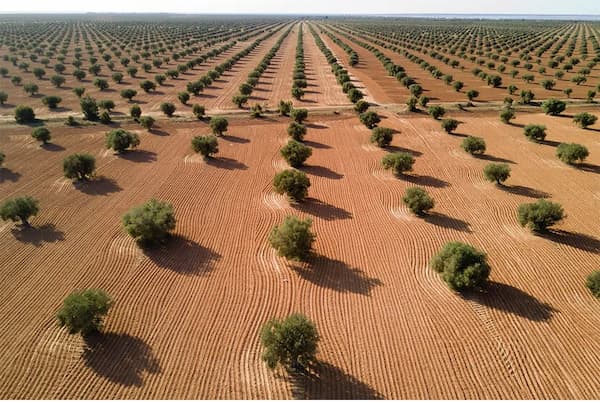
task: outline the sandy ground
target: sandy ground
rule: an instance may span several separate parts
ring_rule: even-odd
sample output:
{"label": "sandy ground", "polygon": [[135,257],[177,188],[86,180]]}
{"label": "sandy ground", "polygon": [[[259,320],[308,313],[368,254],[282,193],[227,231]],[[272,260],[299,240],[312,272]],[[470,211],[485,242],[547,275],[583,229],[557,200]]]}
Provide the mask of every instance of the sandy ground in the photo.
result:
{"label": "sandy ground", "polygon": [[[379,159],[387,152],[368,144],[369,133],[354,115],[311,116],[306,143],[314,150],[304,169],[312,183],[307,202],[293,206],[271,190],[272,175],[287,166],[278,153],[285,140],[286,119],[232,120],[228,134],[220,139],[220,154],[208,164],[190,152],[190,138],[208,132],[205,122],[177,123],[162,121],[154,133],[140,132],[140,149],[119,157],[103,149],[104,127],[52,127],[53,144],[41,149],[29,136],[30,128],[6,128],[0,131],[0,143],[7,158],[0,172],[0,199],[26,194],[39,198],[41,210],[28,230],[6,222],[0,226],[2,282],[0,286],[0,395],[4,398],[378,398],[537,398],[594,399],[598,394],[600,306],[583,285],[586,274],[599,268],[600,144],[595,130],[578,130],[569,118],[520,113],[515,125],[503,125],[494,117],[465,112],[457,135],[442,134],[438,122],[417,115],[387,116],[381,124],[399,130],[390,150],[410,150],[417,158],[413,174],[399,179],[382,170]],[[319,378],[300,379],[269,371],[260,358],[259,328],[266,320],[301,311],[315,321],[321,334]],[[489,287],[484,292],[462,296],[452,293],[428,266],[429,259],[447,240],[464,240],[486,251],[493,269]],[[87,287],[104,288],[117,302],[107,318],[104,337],[85,341],[56,327],[54,316],[66,294]],[[152,197],[172,202],[177,216],[176,236],[162,249],[144,254],[120,227],[120,217],[126,210]],[[271,228],[290,213],[314,219],[316,257],[308,265],[292,265],[277,257],[266,239]],[[552,235],[540,238],[517,226],[516,206],[543,196],[562,203],[568,216]],[[67,154],[84,151],[96,155],[98,179],[77,187],[62,177],[60,160]],[[423,185],[437,201],[434,211],[424,219],[413,217],[400,202],[405,187]],[[565,166],[554,156],[556,141],[585,143],[591,154],[587,165],[578,169]],[[491,161],[509,162],[513,172],[504,189],[484,182],[481,168]],[[488,155],[474,159],[458,147],[464,134],[485,137]],[[548,141],[539,145],[525,141],[520,125],[535,122],[548,126]],[[306,56],[318,59],[316,46]],[[242,68],[254,68],[253,60]]]}

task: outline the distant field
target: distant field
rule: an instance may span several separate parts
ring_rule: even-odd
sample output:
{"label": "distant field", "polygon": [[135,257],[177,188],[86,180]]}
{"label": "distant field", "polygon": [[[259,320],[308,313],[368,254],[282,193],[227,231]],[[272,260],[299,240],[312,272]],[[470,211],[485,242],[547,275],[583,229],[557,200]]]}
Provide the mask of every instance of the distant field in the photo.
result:
{"label": "distant field", "polygon": [[[600,111],[588,96],[600,83],[600,26],[594,23],[391,19],[298,20],[273,18],[100,21],[64,19],[18,22],[0,21],[0,67],[7,69],[0,86],[9,98],[0,109],[0,151],[7,156],[0,170],[0,201],[27,194],[40,200],[40,210],[28,229],[0,220],[0,365],[0,397],[7,399],[289,399],[293,398],[484,399],[595,399],[599,393],[600,304],[584,285],[587,274],[600,269],[600,124],[584,130],[572,123],[575,113]],[[293,106],[309,109],[305,142],[313,151],[302,170],[312,182],[306,202],[294,204],[272,190],[273,175],[289,167],[280,154],[290,119],[273,113],[252,120],[247,108],[258,103],[273,112],[281,99],[291,99],[297,59],[304,60],[306,85]],[[261,359],[259,329],[268,319],[301,311],[316,323],[320,336],[318,374],[306,378],[269,370]],[[465,241],[487,252],[492,271],[489,284],[480,292],[453,293],[428,264],[446,241]],[[85,341],[56,326],[55,316],[63,300],[73,289],[102,288],[117,301],[107,318],[104,334]],[[173,203],[177,220],[174,237],[156,251],[143,251],[121,228],[121,215],[152,197]],[[291,214],[314,219],[315,255],[307,264],[292,263],[278,256],[267,240],[272,227]],[[561,203],[568,216],[548,234],[540,237],[518,225],[517,206],[541,198]],[[497,116],[510,84],[518,87],[513,96],[516,105],[524,88],[534,91],[536,100],[567,97],[562,90],[571,87],[573,100],[561,116],[545,116],[536,104],[516,106],[516,120],[504,125]],[[396,130],[390,147],[382,149],[368,142],[371,132],[360,122],[341,80],[345,73],[381,118],[380,126]],[[209,133],[208,120],[193,119],[192,104],[204,105],[208,116],[227,115],[230,129],[219,140],[219,154],[207,162],[189,148],[192,137]],[[433,104],[444,104],[447,116],[462,122],[452,136],[424,111],[406,112],[406,103],[416,83]],[[97,176],[86,184],[63,178],[62,158],[80,151],[96,157]],[[115,101],[111,125],[83,121],[75,86],[94,98]],[[52,143],[42,148],[30,135],[33,126],[14,124],[14,109],[28,104],[52,134]],[[105,132],[119,127],[140,135],[139,148],[120,157],[104,147]],[[425,188],[435,199],[435,208],[424,218],[415,217],[401,201],[405,189],[414,186]],[[379,162],[387,152],[410,152],[416,160],[411,174],[395,177]],[[558,143],[585,144],[591,155],[578,167],[563,164],[555,155]],[[485,181],[481,170],[490,162],[509,164],[512,174],[503,187]],[[270,59],[241,110],[231,100],[271,52]],[[192,83],[220,68],[224,70],[184,106],[177,97]],[[469,155],[459,147],[466,135],[484,138],[488,150],[480,157]],[[150,132],[128,117],[134,103],[158,121]],[[547,138],[538,144],[524,138],[523,126],[532,123],[546,125]],[[179,72],[146,94],[139,83],[172,70]],[[59,108],[51,110],[41,102],[48,94],[62,97]],[[164,117],[159,105],[171,101],[177,109],[173,118]],[[65,82],[57,89],[50,80],[59,63]],[[138,91],[130,103],[119,94],[126,87]],[[85,124],[69,128],[62,123],[68,115]],[[487,77],[498,75],[502,82],[496,89],[487,84]],[[86,75],[80,82],[73,75],[75,61]],[[40,87],[32,97],[23,90],[29,82]],[[92,82],[104,78],[110,87],[101,91]],[[555,80],[554,89],[542,89],[542,80]],[[480,92],[468,107],[468,90]],[[35,67],[46,71],[41,80],[34,76]],[[121,84],[113,81],[112,74],[123,73]],[[522,80],[525,74],[535,75],[530,84]],[[20,85],[10,83],[13,76],[21,76]],[[571,80],[578,76],[586,78],[578,85]],[[97,77],[88,69],[99,65]],[[126,68],[137,67],[133,78]]]}

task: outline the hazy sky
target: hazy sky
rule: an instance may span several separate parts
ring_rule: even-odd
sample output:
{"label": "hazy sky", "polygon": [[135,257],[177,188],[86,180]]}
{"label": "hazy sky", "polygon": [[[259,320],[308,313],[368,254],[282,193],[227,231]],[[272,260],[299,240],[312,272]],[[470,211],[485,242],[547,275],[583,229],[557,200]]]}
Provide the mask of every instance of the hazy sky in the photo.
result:
{"label": "hazy sky", "polygon": [[164,0],[160,1],[150,0],[143,1],[119,0],[31,0],[19,1],[1,0],[0,5],[0,13],[7,12],[49,13],[54,12],[162,12],[185,13],[286,13],[321,14],[361,14],[426,13],[494,13],[529,14],[600,14],[600,0],[478,0],[413,0],[409,1],[399,0],[304,0],[288,1],[266,0]]}

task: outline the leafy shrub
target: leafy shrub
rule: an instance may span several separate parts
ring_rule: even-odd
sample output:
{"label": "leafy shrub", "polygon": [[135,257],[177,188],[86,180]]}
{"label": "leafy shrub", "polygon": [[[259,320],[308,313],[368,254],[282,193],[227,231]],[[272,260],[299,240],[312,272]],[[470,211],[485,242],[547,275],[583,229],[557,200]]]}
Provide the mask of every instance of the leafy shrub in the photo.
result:
{"label": "leafy shrub", "polygon": [[23,226],[29,226],[28,220],[31,216],[35,216],[39,211],[39,205],[37,200],[29,196],[24,196],[5,200],[0,206],[0,218],[5,221],[10,220],[14,222],[20,220]]}
{"label": "leafy shrub", "polygon": [[515,112],[513,108],[511,107],[506,107],[504,108],[503,108],[500,114],[500,118],[503,123],[509,124],[511,120],[515,118]]}
{"label": "leafy shrub", "polygon": [[467,136],[463,141],[461,145],[464,151],[470,154],[481,154],[485,153],[486,147],[485,139],[481,138],[472,136]]}
{"label": "leafy shrub", "polygon": [[382,164],[385,169],[392,169],[395,175],[400,175],[405,172],[412,170],[412,166],[415,161],[413,157],[410,153],[402,152],[397,152],[393,153],[389,153],[382,158]]}
{"label": "leafy shrub", "polygon": [[520,225],[524,227],[528,226],[534,231],[543,231],[563,219],[564,213],[562,206],[560,204],[541,199],[534,203],[529,203],[521,204],[518,208],[518,218]]}
{"label": "leafy shrub", "polygon": [[120,91],[120,96],[130,101],[137,95],[137,91],[133,89],[124,89]]}
{"label": "leafy shrub", "polygon": [[41,142],[45,144],[50,141],[51,137],[50,131],[47,128],[43,127],[39,127],[32,130],[31,136],[36,140]]}
{"label": "leafy shrub", "polygon": [[432,269],[441,274],[443,280],[448,284],[451,289],[458,291],[463,291],[479,287],[485,284],[489,276],[491,269],[487,262],[486,254],[467,244],[459,242],[448,242],[434,258],[431,263]]}
{"label": "leafy shrub", "polygon": [[542,125],[538,125],[530,124],[525,126],[524,131],[525,136],[529,138],[530,140],[534,141],[539,142],[544,140],[546,136],[546,127]]}
{"label": "leafy shrub", "polygon": [[127,233],[135,239],[140,245],[153,245],[163,241],[168,237],[170,231],[174,230],[176,222],[174,212],[172,205],[166,202],[162,202],[155,199],[152,199],[142,205],[133,208],[122,217],[122,224]]}
{"label": "leafy shrub", "polygon": [[380,147],[386,147],[390,144],[393,139],[393,130],[389,128],[380,127],[376,127],[372,129],[372,133],[370,138],[370,142],[376,144]]}
{"label": "leafy shrub", "polygon": [[192,112],[197,119],[202,120],[205,115],[205,107],[201,105],[195,104],[194,104],[192,108]]}
{"label": "leafy shrub", "polygon": [[98,120],[99,117],[98,112],[98,107],[95,99],[87,96],[80,99],[80,105],[83,113],[86,120],[93,121]]}
{"label": "leafy shrub", "polygon": [[212,133],[218,136],[223,134],[223,133],[227,131],[228,127],[228,121],[226,118],[222,117],[211,117],[209,125],[212,131]]}
{"label": "leafy shrub", "polygon": [[410,187],[406,189],[403,199],[403,201],[407,206],[414,214],[421,215],[434,207],[434,201],[432,197],[423,189],[416,187]]}
{"label": "leafy shrub", "polygon": [[484,175],[487,180],[491,182],[495,182],[498,184],[500,184],[508,179],[510,175],[510,168],[508,164],[504,163],[491,163],[486,165],[484,169]]}
{"label": "leafy shrub", "polygon": [[594,271],[587,277],[586,282],[586,286],[590,291],[595,298],[600,298],[600,271]]}
{"label": "leafy shrub", "polygon": [[112,304],[112,300],[104,291],[97,289],[88,289],[81,292],[75,292],[71,294],[64,300],[63,305],[57,314],[58,323],[60,327],[66,327],[70,334],[80,333],[85,336],[98,331],[102,328],[103,317],[107,314]]}
{"label": "leafy shrub", "polygon": [[294,140],[298,141],[302,141],[307,131],[306,126],[302,124],[295,122],[291,122],[288,127],[287,130],[288,135],[292,137]]}
{"label": "leafy shrub", "polygon": [[138,146],[140,142],[138,135],[134,133],[126,131],[122,129],[117,129],[111,131],[106,134],[105,145],[107,149],[112,149],[118,153],[122,153],[129,148],[134,148]]}
{"label": "leafy shrub", "polygon": [[283,157],[288,163],[291,166],[296,168],[301,166],[312,154],[312,149],[298,141],[292,139],[279,151]]}
{"label": "leafy shrub", "polygon": [[139,119],[139,121],[141,126],[149,131],[151,130],[154,125],[155,121],[155,119],[151,116],[141,116]]}
{"label": "leafy shrub", "polygon": [[548,115],[554,116],[558,115],[563,112],[566,108],[566,103],[563,101],[556,99],[548,99],[542,103],[542,110]]}
{"label": "leafy shrub", "polygon": [[282,224],[273,228],[269,236],[269,241],[274,249],[276,249],[279,255],[291,260],[304,261],[310,256],[311,248],[316,236],[310,231],[312,223],[311,219],[302,220],[294,216],[289,216],[284,219]]}
{"label": "leafy shrub", "polygon": [[359,117],[360,120],[367,128],[372,129],[381,121],[381,119],[376,112],[372,111],[368,111],[360,114]]}
{"label": "leafy shrub", "polygon": [[168,102],[164,102],[160,104],[160,109],[166,116],[171,117],[172,117],[176,109],[175,105],[172,103]]}
{"label": "leafy shrub", "polygon": [[274,190],[280,194],[285,194],[294,201],[300,202],[307,196],[310,183],[309,179],[304,172],[292,169],[287,169],[276,174],[273,181]]}
{"label": "leafy shrub", "polygon": [[448,134],[452,133],[456,130],[460,123],[460,122],[454,119],[448,118],[447,119],[443,119],[440,123],[443,130],[445,130]]}
{"label": "leafy shrub", "polygon": [[62,100],[62,98],[58,96],[46,96],[42,98],[42,103],[48,107],[50,109],[55,109]]}
{"label": "leafy shrub", "polygon": [[92,155],[88,154],[81,154],[78,153],[67,156],[63,161],[63,169],[65,178],[83,180],[90,178],[93,174],[95,169],[95,159]]}
{"label": "leafy shrub", "polygon": [[359,100],[356,104],[355,103],[354,110],[359,113],[362,113],[368,110],[369,106],[369,104],[368,102],[363,100]]}
{"label": "leafy shrub", "polygon": [[184,91],[178,93],[178,100],[184,105],[186,105],[190,98],[190,94],[188,92]]}
{"label": "leafy shrub", "polygon": [[265,350],[263,353],[262,358],[266,363],[269,368],[274,369],[279,364],[289,369],[296,370],[301,370],[316,361],[317,346],[319,339],[316,327],[311,321],[301,314],[292,314],[282,321],[276,319],[272,319],[265,324],[261,330],[261,342]]}
{"label": "leafy shrub", "polygon": [[213,154],[218,153],[218,142],[217,137],[213,135],[207,136],[197,136],[192,139],[192,148],[196,153],[200,153],[203,157],[208,158]]}
{"label": "leafy shrub", "polygon": [[562,161],[568,164],[573,164],[576,162],[583,162],[589,155],[588,149],[584,146],[579,144],[573,143],[568,144],[566,143],[561,143],[557,148],[556,153],[557,157]]}
{"label": "leafy shrub", "polygon": [[35,121],[35,114],[32,108],[28,106],[20,105],[15,108],[15,121],[20,124],[30,123]]}
{"label": "leafy shrub", "polygon": [[580,127],[585,129],[587,127],[595,124],[597,120],[597,116],[594,115],[586,112],[585,112],[577,114],[574,118],[574,122]]}
{"label": "leafy shrub", "polygon": [[293,109],[290,114],[292,119],[296,122],[301,124],[304,121],[308,118],[308,110],[306,109]]}
{"label": "leafy shrub", "polygon": [[436,119],[436,120],[440,118],[445,114],[445,110],[442,106],[436,105],[428,107],[428,111],[429,115]]}
{"label": "leafy shrub", "polygon": [[137,121],[140,117],[142,113],[141,107],[139,105],[135,104],[130,107],[130,115],[133,119]]}

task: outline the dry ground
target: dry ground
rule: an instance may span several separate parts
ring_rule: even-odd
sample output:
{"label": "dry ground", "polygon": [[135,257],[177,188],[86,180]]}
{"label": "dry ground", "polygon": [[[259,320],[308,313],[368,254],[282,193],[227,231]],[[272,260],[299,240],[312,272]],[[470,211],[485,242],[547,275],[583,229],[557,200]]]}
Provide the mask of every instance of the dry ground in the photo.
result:
{"label": "dry ground", "polygon": [[[569,118],[520,113],[515,125],[502,125],[495,116],[472,113],[456,116],[464,122],[454,137],[441,132],[438,123],[425,116],[387,114],[381,125],[399,129],[390,150],[409,150],[416,155],[415,171],[399,179],[382,170],[379,162],[385,151],[368,144],[369,133],[352,114],[310,117],[306,142],[314,151],[305,170],[312,183],[307,202],[294,206],[270,190],[273,174],[287,166],[278,153],[285,140],[286,119],[232,120],[228,134],[220,139],[220,153],[208,164],[190,152],[190,138],[208,132],[205,122],[173,123],[162,121],[154,133],[140,132],[141,147],[119,158],[103,149],[104,126],[69,128],[54,125],[52,145],[41,149],[29,136],[29,127],[1,129],[0,142],[7,159],[0,173],[0,199],[26,194],[39,198],[41,209],[30,230],[7,223],[0,225],[0,264],[3,280],[0,285],[0,396],[4,398],[441,398],[547,398],[592,399],[599,396],[600,305],[583,285],[586,274],[598,268],[600,248],[600,139],[597,131],[576,129]],[[318,378],[294,379],[269,371],[260,359],[259,328],[269,318],[301,311],[316,322],[322,338],[319,357],[322,362]],[[428,266],[430,258],[447,240],[464,240],[488,252],[492,267],[491,284],[484,292],[462,296],[452,293]],[[66,294],[87,287],[102,287],[117,301],[106,321],[105,336],[85,341],[58,328],[54,316]],[[176,236],[161,250],[143,253],[120,227],[120,216],[128,209],[153,197],[172,202],[177,216]],[[267,241],[269,230],[290,213],[314,219],[316,257],[307,265],[291,265],[276,256]],[[562,203],[569,217],[548,237],[534,236],[517,225],[516,207],[542,196]],[[80,150],[96,155],[98,179],[78,187],[62,178],[61,159]],[[426,187],[436,200],[434,212],[424,219],[413,217],[400,202],[405,188],[415,185]],[[565,166],[554,157],[556,141],[584,143],[592,153],[586,166],[578,169]],[[482,167],[492,160],[510,163],[513,174],[503,189],[483,181]],[[487,156],[473,159],[458,147],[465,133],[486,138]],[[548,125],[548,142],[536,145],[525,140],[520,125],[532,122]],[[306,34],[308,65],[321,54]],[[292,35],[281,49],[290,58],[296,40]],[[253,69],[258,54],[240,69]]]}

